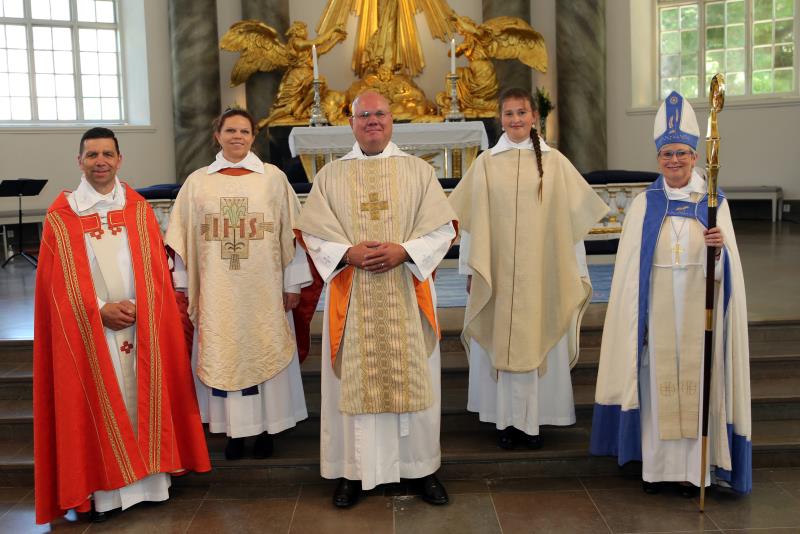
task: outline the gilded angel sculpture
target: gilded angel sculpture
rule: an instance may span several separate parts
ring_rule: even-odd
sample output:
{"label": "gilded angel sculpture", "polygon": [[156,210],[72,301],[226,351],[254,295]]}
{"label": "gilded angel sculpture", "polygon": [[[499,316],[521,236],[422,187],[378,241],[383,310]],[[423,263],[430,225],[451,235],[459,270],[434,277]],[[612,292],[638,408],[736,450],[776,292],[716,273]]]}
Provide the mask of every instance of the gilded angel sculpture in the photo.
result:
{"label": "gilded angel sculpture", "polygon": [[[497,110],[498,81],[492,59],[518,59],[526,65],[542,72],[547,72],[547,56],[544,38],[521,18],[504,16],[493,18],[479,25],[467,16],[453,16],[457,33],[463,36],[464,40],[456,49],[456,56],[465,55],[470,62],[468,68],[458,67],[457,93],[459,106],[468,118],[480,118],[495,117]],[[448,92],[440,92],[436,99],[441,109],[448,109],[450,105],[450,96]]]}
{"label": "gilded angel sculpture", "polygon": [[[245,82],[254,72],[286,69],[282,77],[277,94],[268,116],[259,122],[258,128],[269,125],[307,124],[310,116],[310,109],[313,99],[312,80],[313,82],[312,46],[316,44],[318,55],[326,54],[339,42],[345,39],[347,35],[342,26],[335,26],[314,39],[308,39],[308,31],[305,22],[294,21],[286,32],[287,42],[281,44],[278,32],[273,28],[257,20],[245,20],[233,24],[220,41],[220,49],[241,52],[231,74],[231,87]],[[332,93],[329,98],[333,101],[338,97]]]}

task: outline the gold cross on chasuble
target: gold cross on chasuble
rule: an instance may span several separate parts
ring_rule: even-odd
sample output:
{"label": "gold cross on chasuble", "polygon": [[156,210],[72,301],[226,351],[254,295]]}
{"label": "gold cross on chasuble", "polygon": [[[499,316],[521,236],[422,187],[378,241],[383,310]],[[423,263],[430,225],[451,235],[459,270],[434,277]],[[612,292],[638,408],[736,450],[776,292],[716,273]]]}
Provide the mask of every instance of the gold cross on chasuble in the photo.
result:
{"label": "gold cross on chasuble", "polygon": [[221,259],[230,261],[229,266],[230,270],[240,270],[240,259],[247,259],[249,255],[249,241],[254,240],[264,240],[264,231],[274,233],[274,222],[264,222],[264,213],[248,213],[248,199],[244,197],[229,197],[220,199],[220,213],[205,214],[205,222],[200,225],[201,234],[206,241],[221,241]]}
{"label": "gold cross on chasuble", "polygon": [[388,202],[385,200],[379,200],[380,195],[376,192],[369,193],[369,202],[362,202],[360,210],[363,212],[370,212],[370,220],[380,220],[380,211],[388,211]]}

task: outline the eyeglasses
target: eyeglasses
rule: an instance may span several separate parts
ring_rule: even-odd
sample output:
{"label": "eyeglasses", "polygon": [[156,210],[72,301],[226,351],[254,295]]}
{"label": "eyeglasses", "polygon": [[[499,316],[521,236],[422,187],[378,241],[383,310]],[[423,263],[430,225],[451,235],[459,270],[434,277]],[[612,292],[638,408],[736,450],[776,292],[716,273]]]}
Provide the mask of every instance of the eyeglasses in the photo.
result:
{"label": "eyeglasses", "polygon": [[690,155],[694,155],[692,151],[682,150],[672,151],[674,150],[666,150],[659,153],[658,157],[663,160],[670,160],[674,157],[677,157],[678,160],[682,160],[687,159]]}
{"label": "eyeglasses", "polygon": [[378,121],[382,121],[390,115],[388,113],[382,110],[378,110],[373,112],[368,111],[364,111],[354,114],[354,119],[355,118],[361,121],[367,121],[371,117],[375,117]]}

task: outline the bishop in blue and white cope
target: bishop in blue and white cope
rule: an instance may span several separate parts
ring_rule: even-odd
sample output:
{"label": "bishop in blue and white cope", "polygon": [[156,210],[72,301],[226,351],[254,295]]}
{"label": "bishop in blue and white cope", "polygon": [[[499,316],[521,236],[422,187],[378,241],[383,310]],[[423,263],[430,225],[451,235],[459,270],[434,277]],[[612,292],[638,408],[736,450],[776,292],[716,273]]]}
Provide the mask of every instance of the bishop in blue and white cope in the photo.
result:
{"label": "bishop in blue and white cope", "polygon": [[[620,466],[630,461],[642,461],[643,490],[657,493],[665,482],[680,483],[683,495],[694,496],[700,484],[701,456],[705,274],[708,267],[715,270],[716,285],[709,427],[709,459],[705,481],[731,487],[740,494],[752,491],[752,455],[748,336],[745,293],[740,259],[725,193],[720,189],[716,228],[707,229],[707,181],[695,167],[699,128],[692,105],[677,92],[671,92],[661,106],[655,118],[654,135],[660,176],[649,188],[634,199],[624,220],[603,332],[590,446],[592,454],[616,456]],[[706,266],[707,246],[717,248],[715,265]]]}

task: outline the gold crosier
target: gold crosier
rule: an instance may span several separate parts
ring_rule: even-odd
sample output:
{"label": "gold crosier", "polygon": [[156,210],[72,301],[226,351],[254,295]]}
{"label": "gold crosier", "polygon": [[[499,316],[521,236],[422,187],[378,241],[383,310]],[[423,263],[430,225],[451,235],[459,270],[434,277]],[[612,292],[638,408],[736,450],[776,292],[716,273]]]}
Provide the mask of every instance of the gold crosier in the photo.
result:
{"label": "gold crosier", "polygon": [[[708,191],[708,229],[716,227],[716,220],[718,201],[717,181],[720,164],[719,160],[720,142],[718,127],[718,114],[724,108],[725,80],[723,74],[717,73],[711,80],[709,92],[709,100],[710,112],[708,122],[706,145],[706,164]],[[704,512],[706,468],[708,461],[707,455],[708,447],[709,408],[711,377],[711,363],[713,347],[713,319],[715,286],[714,269],[708,267],[706,283],[706,306],[704,350],[703,400],[700,481],[700,512]],[[709,246],[707,250],[707,265],[714,265],[716,250]]]}

